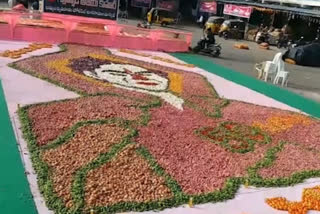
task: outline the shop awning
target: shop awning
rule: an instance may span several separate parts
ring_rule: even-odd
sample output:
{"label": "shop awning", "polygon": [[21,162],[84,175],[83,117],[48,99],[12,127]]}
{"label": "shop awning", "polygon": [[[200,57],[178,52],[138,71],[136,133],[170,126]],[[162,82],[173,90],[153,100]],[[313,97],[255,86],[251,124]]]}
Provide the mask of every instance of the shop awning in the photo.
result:
{"label": "shop awning", "polygon": [[265,4],[254,2],[247,1],[223,0],[217,0],[217,2],[240,5],[253,6],[258,7],[267,8],[279,11],[285,11],[294,14],[305,16],[309,16],[316,17],[320,18],[320,10],[315,10],[303,8],[292,7],[275,4],[269,4],[263,3]]}

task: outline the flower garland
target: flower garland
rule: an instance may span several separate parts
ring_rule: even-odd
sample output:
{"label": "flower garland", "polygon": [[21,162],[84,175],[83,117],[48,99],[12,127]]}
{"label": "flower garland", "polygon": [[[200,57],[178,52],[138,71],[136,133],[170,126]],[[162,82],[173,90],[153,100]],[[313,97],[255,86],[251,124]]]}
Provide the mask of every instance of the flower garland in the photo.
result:
{"label": "flower garland", "polygon": [[317,186],[313,188],[307,188],[303,190],[302,201],[300,202],[291,202],[287,200],[287,199],[283,197],[279,197],[268,199],[266,199],[266,203],[273,208],[278,210],[287,211],[291,214],[306,214],[309,210],[320,211],[320,186]]}
{"label": "flower garland", "polygon": [[260,130],[265,130],[269,132],[274,134],[277,133],[284,131],[285,131],[291,128],[295,125],[301,124],[307,126],[311,124],[312,122],[309,118],[303,115],[293,114],[295,115],[283,116],[273,116],[267,119],[266,123],[264,124],[260,122],[255,122],[254,121],[253,126],[262,129]]}
{"label": "flower garland", "polygon": [[52,48],[52,45],[50,44],[30,44],[27,48],[23,48],[16,50],[7,50],[2,53],[0,53],[0,56],[9,58],[13,59],[17,59],[22,57],[22,55],[37,50],[44,48]]}

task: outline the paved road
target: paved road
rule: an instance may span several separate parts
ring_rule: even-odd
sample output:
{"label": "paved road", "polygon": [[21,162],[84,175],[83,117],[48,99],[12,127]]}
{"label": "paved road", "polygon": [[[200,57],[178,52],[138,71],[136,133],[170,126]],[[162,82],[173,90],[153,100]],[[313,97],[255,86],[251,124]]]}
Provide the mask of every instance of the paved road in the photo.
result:
{"label": "paved road", "polygon": [[[232,69],[239,72],[244,73],[248,75],[256,77],[257,75],[253,68],[255,63],[273,59],[273,57],[277,52],[282,51],[272,46],[270,50],[266,50],[260,49],[256,43],[245,41],[225,40],[221,38],[217,37],[217,42],[222,44],[222,54],[220,58],[214,58],[203,56],[204,57],[215,62],[216,63]],[[320,102],[320,68],[298,66],[294,65],[286,64],[285,67],[287,71],[290,71],[289,83],[288,84],[288,89],[300,94],[304,96]],[[201,27],[193,26],[178,26],[179,29],[185,31],[193,33],[193,38],[192,45],[194,46],[201,37],[202,33]],[[248,44],[250,49],[248,50],[241,50],[233,48],[234,44],[239,42]],[[129,20],[128,24],[136,25],[139,22],[135,20]]]}
{"label": "paved road", "polygon": [[9,5],[8,4],[7,2],[2,2],[1,0],[0,5],[0,10],[3,9],[7,9]]}

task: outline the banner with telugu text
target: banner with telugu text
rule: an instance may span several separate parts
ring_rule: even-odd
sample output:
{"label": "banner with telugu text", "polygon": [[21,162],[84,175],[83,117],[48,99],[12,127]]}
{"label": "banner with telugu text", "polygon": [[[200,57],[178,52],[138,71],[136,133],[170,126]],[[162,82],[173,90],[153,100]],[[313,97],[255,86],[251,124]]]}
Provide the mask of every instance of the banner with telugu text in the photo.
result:
{"label": "banner with telugu text", "polygon": [[100,18],[107,19],[116,20],[117,16],[118,4],[118,0],[44,0],[44,12],[57,13],[69,15],[86,16],[84,17]]}
{"label": "banner with telugu text", "polygon": [[222,12],[226,15],[228,15],[235,16],[245,18],[250,18],[252,11],[252,7],[246,6],[241,6],[230,4],[225,4],[224,8],[224,12]]}

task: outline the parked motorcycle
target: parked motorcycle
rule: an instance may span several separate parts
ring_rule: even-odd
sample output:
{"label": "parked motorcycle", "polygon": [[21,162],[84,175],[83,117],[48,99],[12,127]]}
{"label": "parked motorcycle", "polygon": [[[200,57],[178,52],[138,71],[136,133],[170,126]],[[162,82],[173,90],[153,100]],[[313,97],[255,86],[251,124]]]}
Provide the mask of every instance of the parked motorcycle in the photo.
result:
{"label": "parked motorcycle", "polygon": [[151,29],[151,26],[148,22],[144,21],[142,23],[138,23],[137,26],[138,28],[142,28]]}
{"label": "parked motorcycle", "polygon": [[320,43],[320,28],[317,29],[317,34],[316,38],[311,42],[313,43]]}
{"label": "parked motorcycle", "polygon": [[289,41],[288,36],[284,35],[285,36],[280,37],[280,39],[276,41],[277,45],[277,48],[281,49],[282,48],[288,48],[288,45]]}
{"label": "parked motorcycle", "polygon": [[203,39],[198,42],[197,46],[196,46],[191,50],[195,53],[197,53],[209,55],[215,57],[219,57],[221,53],[221,50],[222,48],[220,44],[210,44],[206,45],[204,40]]}
{"label": "parked motorcycle", "polygon": [[268,43],[269,37],[268,33],[267,32],[263,32],[259,31],[256,36],[256,42],[259,44],[264,43]]}
{"label": "parked motorcycle", "polygon": [[292,40],[288,42],[288,49],[290,49],[301,46],[308,44],[306,43],[308,42],[304,41],[304,37],[302,36],[299,40],[295,41],[292,41]]}
{"label": "parked motorcycle", "polygon": [[320,43],[320,38],[318,37],[317,37],[311,42],[314,43]]}

